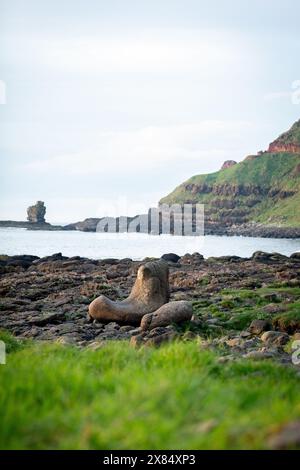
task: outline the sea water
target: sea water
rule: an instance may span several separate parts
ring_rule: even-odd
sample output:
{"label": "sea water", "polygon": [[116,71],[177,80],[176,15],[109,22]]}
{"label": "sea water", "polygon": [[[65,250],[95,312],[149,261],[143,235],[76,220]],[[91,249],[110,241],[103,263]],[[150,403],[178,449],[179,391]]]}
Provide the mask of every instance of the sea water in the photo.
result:
{"label": "sea water", "polygon": [[199,252],[206,257],[212,256],[235,255],[243,257],[249,257],[256,251],[277,252],[288,255],[300,250],[300,239],[280,239],[234,236],[215,236],[209,235],[202,237],[188,237],[165,235],[160,236],[135,233],[122,233],[112,234],[92,232],[68,231],[30,231],[26,229],[14,228],[0,228],[0,254],[14,255],[27,254],[36,255],[41,257],[50,255],[59,252],[66,256],[81,256],[95,259],[108,258],[130,258],[134,260],[140,260],[146,257],[159,257],[163,254],[172,252],[181,256],[187,253]]}

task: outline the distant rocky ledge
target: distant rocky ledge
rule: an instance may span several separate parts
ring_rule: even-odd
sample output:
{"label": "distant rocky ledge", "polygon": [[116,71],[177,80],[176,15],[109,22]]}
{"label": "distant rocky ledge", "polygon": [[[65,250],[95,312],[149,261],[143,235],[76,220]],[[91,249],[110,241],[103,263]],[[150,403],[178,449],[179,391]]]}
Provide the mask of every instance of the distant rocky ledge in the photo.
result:
{"label": "distant rocky ledge", "polygon": [[[300,238],[300,227],[283,227],[272,225],[265,225],[256,223],[252,223],[237,225],[230,225],[214,224],[207,222],[209,223],[205,223],[204,234],[206,235],[229,236],[244,236],[251,237],[274,238],[288,238],[293,239]],[[72,231],[95,232],[98,224],[103,219],[99,218],[88,218],[83,221],[62,226],[60,225],[55,225],[45,222],[39,222],[35,223],[24,221],[14,221],[8,220],[4,221],[0,221],[0,228],[24,228],[30,230],[64,231]],[[141,230],[137,225],[136,233],[150,233],[150,231]],[[133,221],[140,216],[135,216],[137,217],[128,218],[129,222]],[[159,234],[163,233],[161,230]]]}
{"label": "distant rocky ledge", "polygon": [[[251,237],[274,238],[292,238],[290,239],[300,238],[300,227],[284,227],[273,225],[266,225],[252,222],[250,223],[235,225],[229,225],[218,223],[214,223],[205,221],[204,228],[204,234],[207,235],[230,236],[244,236]],[[64,230],[76,230],[88,232],[95,232],[98,224],[103,219],[99,218],[88,218],[83,221],[68,225],[64,227]],[[141,216],[128,217],[128,224],[133,223],[142,217],[146,216],[145,214]],[[137,228],[136,232],[145,233],[151,233],[151,230],[142,230],[140,226],[137,223]],[[116,218],[116,227],[119,228],[119,218]],[[163,232],[160,226],[159,234],[163,234]],[[171,221],[171,234],[172,232],[172,219]]]}
{"label": "distant rocky ledge", "polygon": [[[25,228],[29,230],[47,230],[51,231],[60,230],[65,230],[64,226],[54,225],[51,224],[46,222],[40,222],[34,223],[27,221],[21,221],[3,220],[5,221],[0,221],[0,227],[5,228]],[[69,228],[66,230],[70,230]]]}

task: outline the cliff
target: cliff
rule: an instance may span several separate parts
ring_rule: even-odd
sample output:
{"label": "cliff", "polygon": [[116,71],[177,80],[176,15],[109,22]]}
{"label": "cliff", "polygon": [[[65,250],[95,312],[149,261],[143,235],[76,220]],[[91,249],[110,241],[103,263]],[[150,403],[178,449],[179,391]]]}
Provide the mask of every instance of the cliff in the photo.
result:
{"label": "cliff", "polygon": [[268,151],[249,156],[239,163],[235,164],[225,164],[219,171],[210,174],[194,176],[179,186],[171,193],[160,201],[160,204],[187,203],[204,203],[206,227],[217,230],[229,231],[235,228],[240,232],[243,227],[247,231],[255,228],[255,224],[261,228],[266,227],[281,228],[293,228],[300,231],[300,119],[290,129],[269,145]]}
{"label": "cliff", "polygon": [[298,120],[288,131],[283,133],[274,141],[269,145],[268,152],[273,153],[284,152],[300,154],[300,120]]}

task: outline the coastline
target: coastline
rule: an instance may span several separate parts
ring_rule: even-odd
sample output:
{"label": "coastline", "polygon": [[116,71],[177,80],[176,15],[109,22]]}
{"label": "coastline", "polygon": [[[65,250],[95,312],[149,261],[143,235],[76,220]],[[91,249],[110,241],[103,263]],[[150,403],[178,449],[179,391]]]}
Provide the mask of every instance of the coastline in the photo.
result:
{"label": "coastline", "polygon": [[[233,236],[257,237],[266,238],[288,238],[293,239],[300,238],[300,227],[289,227],[259,224],[253,222],[251,223],[236,225],[227,225],[206,223],[204,229],[204,235]],[[91,219],[85,219],[84,221],[65,225],[53,225],[50,223],[33,223],[25,221],[14,221],[10,220],[0,221],[0,228],[24,228],[28,230],[65,231],[74,231],[76,230],[84,232],[96,232],[97,223],[102,219],[94,218]],[[136,233],[149,233],[144,231],[139,232],[138,229]],[[130,222],[136,218],[129,218]]]}
{"label": "coastline", "polygon": [[[29,230],[47,230],[51,231],[60,230],[66,230],[64,226],[58,225],[53,225],[50,223],[45,222],[43,223],[34,223],[26,221],[17,221],[7,220],[3,220],[1,221],[0,222],[0,228],[25,228]],[[72,229],[67,229],[67,230],[71,230]]]}

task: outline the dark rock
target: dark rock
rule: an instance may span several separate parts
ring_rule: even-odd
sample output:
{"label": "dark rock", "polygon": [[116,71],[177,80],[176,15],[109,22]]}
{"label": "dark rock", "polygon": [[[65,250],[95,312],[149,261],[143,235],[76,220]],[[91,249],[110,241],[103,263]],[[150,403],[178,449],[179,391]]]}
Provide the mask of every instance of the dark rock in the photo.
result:
{"label": "dark rock", "polygon": [[242,338],[247,338],[252,335],[251,334],[249,331],[245,330],[243,331],[241,331],[240,336]]}
{"label": "dark rock", "polygon": [[221,262],[219,263],[226,262],[236,262],[243,261],[247,260],[247,258],[243,258],[235,255],[226,255],[224,256],[216,257],[212,257],[208,258],[208,261],[211,262]]}
{"label": "dark rock", "polygon": [[249,327],[249,330],[252,334],[257,335],[261,334],[262,332],[270,330],[271,325],[269,321],[265,320],[261,320],[257,319],[252,321]]}
{"label": "dark rock", "polygon": [[33,325],[39,326],[43,326],[50,323],[54,323],[61,322],[65,317],[65,313],[60,311],[54,313],[50,313],[46,315],[34,318],[30,318],[28,321],[28,324]]}
{"label": "dark rock", "polygon": [[186,254],[180,258],[180,263],[190,265],[196,265],[202,262],[204,259],[203,255],[199,254],[201,253],[196,253],[190,254],[188,253]]}
{"label": "dark rock", "polygon": [[263,307],[262,308],[263,311],[269,314],[274,314],[285,311],[287,308],[287,307],[281,304],[275,303],[271,303],[267,305],[266,305]]}
{"label": "dark rock", "polygon": [[105,330],[118,330],[120,329],[120,325],[119,327],[118,323],[114,322],[111,322],[105,325]]}
{"label": "dark rock", "polygon": [[78,230],[88,232],[95,232],[97,228],[97,226],[101,219],[99,218],[87,218],[83,221],[74,223],[75,224],[69,224],[69,225],[65,227],[65,229],[70,230]]}
{"label": "dark rock", "polygon": [[17,255],[15,256],[9,256],[4,260],[3,261],[3,265],[16,267],[20,267],[25,269],[29,268],[34,261],[40,259],[36,256],[28,255]]}
{"label": "dark rock", "polygon": [[164,343],[169,342],[173,340],[177,337],[176,333],[173,331],[168,331],[166,332],[157,334],[154,336],[144,338],[144,344],[148,346],[159,346]]}
{"label": "dark rock", "polygon": [[108,258],[100,260],[98,262],[99,265],[117,265],[119,262],[119,260],[115,258]]}
{"label": "dark rock", "polygon": [[279,299],[279,298],[276,293],[272,292],[274,293],[271,292],[271,293],[264,294],[262,297],[263,299],[272,303],[274,303],[280,300]]}
{"label": "dark rock", "polygon": [[132,335],[132,332],[136,329],[130,325],[124,325],[119,328],[121,330],[119,331],[126,332],[130,332]]}
{"label": "dark rock", "polygon": [[140,334],[142,333],[142,329],[139,327],[137,328],[133,328],[130,332],[131,336],[135,336]]}
{"label": "dark rock", "polygon": [[243,355],[244,358],[246,359],[257,360],[261,360],[270,359],[274,358],[274,354],[272,352],[266,351],[257,350],[253,351],[250,351]]}
{"label": "dark rock", "polygon": [[145,333],[140,333],[142,334],[135,335],[131,337],[130,341],[130,345],[134,347],[138,347],[142,345],[144,341]]}
{"label": "dark rock", "polygon": [[272,262],[277,262],[288,259],[289,258],[279,253],[269,253],[261,251],[258,251],[254,252],[251,259],[256,260],[254,261],[267,262],[265,263]]}
{"label": "dark rock", "polygon": [[174,263],[177,263],[180,258],[181,257],[176,254],[172,253],[168,253],[161,256],[163,257],[160,257],[166,261]]}

